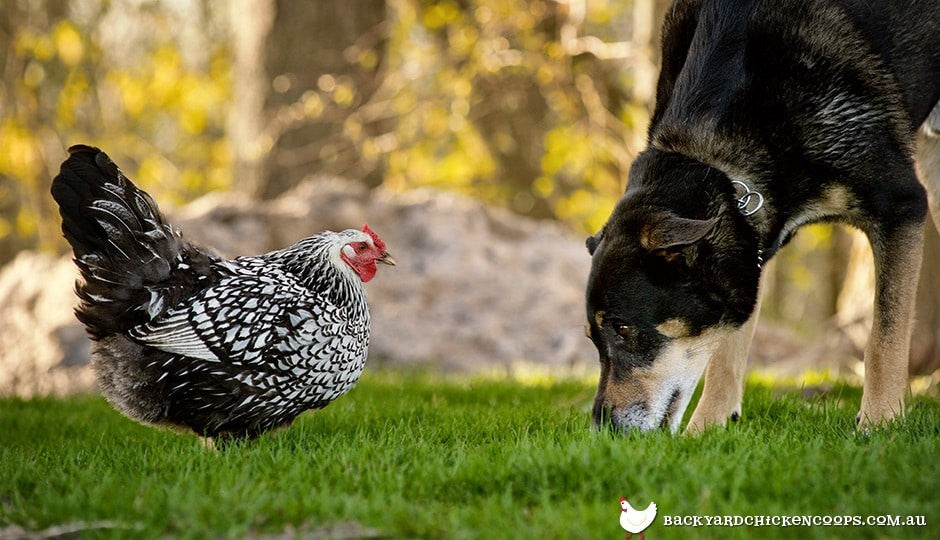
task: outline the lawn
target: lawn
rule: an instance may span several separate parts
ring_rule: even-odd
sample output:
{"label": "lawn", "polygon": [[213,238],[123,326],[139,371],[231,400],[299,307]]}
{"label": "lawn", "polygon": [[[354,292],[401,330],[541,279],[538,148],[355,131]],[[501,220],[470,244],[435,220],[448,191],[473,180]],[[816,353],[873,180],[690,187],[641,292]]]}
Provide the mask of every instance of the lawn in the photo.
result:
{"label": "lawn", "polygon": [[[18,530],[82,530],[83,537],[232,537],[278,535],[306,537],[346,536],[468,538],[625,538],[619,523],[619,498],[626,495],[637,508],[656,501],[660,515],[646,532],[648,538],[855,537],[940,538],[940,401],[922,397],[913,399],[904,423],[869,435],[854,432],[859,389],[836,385],[831,391],[809,398],[752,381],[747,388],[744,418],[729,429],[712,430],[697,438],[660,433],[622,436],[590,432],[587,410],[594,391],[589,381],[572,380],[526,384],[509,380],[480,379],[461,381],[421,375],[370,372],[351,393],[320,412],[305,415],[290,428],[214,453],[201,448],[194,437],[143,427],[117,414],[97,395],[64,399],[0,400],[0,537]],[[885,514],[926,516],[926,527],[665,527],[664,515],[803,515],[864,516]]]}

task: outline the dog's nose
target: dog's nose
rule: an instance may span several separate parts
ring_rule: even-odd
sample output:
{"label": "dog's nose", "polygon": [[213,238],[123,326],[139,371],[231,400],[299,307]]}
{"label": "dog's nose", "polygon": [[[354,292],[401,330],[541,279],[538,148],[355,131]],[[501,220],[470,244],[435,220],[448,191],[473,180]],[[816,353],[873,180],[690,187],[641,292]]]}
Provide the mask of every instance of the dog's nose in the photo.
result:
{"label": "dog's nose", "polygon": [[633,402],[627,406],[610,410],[611,423],[616,429],[625,432],[635,429],[643,431],[649,431],[657,427],[658,423],[652,417],[650,413],[649,406],[644,402]]}

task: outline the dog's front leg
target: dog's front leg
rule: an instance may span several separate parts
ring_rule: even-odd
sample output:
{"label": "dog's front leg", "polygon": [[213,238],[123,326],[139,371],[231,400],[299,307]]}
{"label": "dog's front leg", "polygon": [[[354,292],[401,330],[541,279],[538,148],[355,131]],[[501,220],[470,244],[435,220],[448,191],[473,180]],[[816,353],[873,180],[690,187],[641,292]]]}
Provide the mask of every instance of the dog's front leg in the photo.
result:
{"label": "dog's front leg", "polygon": [[688,424],[685,429],[685,433],[692,434],[698,433],[711,426],[724,426],[729,418],[736,420],[740,416],[743,391],[744,376],[747,364],[748,353],[756,326],[762,298],[764,278],[762,272],[755,308],[749,319],[736,331],[730,334],[719,346],[706,368],[703,392]]}
{"label": "dog's front leg", "polygon": [[876,272],[876,286],[873,324],[865,355],[865,376],[861,407],[857,420],[860,429],[884,424],[903,412],[904,400],[908,385],[908,366],[915,297],[923,250],[923,221],[916,221],[897,226],[888,231],[876,231],[869,234],[874,256]]}

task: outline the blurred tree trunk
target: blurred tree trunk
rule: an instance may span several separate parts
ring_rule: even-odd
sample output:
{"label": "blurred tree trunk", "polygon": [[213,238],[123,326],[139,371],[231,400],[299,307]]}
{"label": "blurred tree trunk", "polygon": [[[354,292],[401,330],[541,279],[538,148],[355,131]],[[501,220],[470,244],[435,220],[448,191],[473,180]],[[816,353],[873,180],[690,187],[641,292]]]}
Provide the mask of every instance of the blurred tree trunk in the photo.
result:
{"label": "blurred tree trunk", "polygon": [[785,321],[814,341],[821,337],[820,332],[825,330],[825,323],[830,321],[837,312],[838,298],[848,271],[845,262],[851,249],[853,232],[845,228],[826,225],[813,225],[799,230],[793,238],[774,258],[778,264],[767,267],[762,313],[770,319],[778,321]]}
{"label": "blurred tree trunk", "polygon": [[234,38],[233,65],[233,89],[232,104],[228,121],[228,131],[233,153],[233,167],[234,187],[240,191],[253,195],[260,193],[263,189],[263,172],[264,154],[271,148],[264,141],[265,120],[264,113],[265,96],[270,90],[270,81],[264,68],[263,44],[271,29],[274,7],[273,0],[235,0],[231,5],[231,25]]}
{"label": "blurred tree trunk", "polygon": [[[940,236],[929,218],[926,223],[924,252],[915,305],[915,319],[910,354],[909,371],[911,375],[928,375],[940,368],[940,264]],[[863,350],[869,335],[872,322],[872,308],[875,273],[871,250],[866,237],[860,232],[853,237],[848,263],[848,273],[839,296],[836,323],[859,351]]]}
{"label": "blurred tree trunk", "polygon": [[911,346],[909,373],[916,375],[928,374],[940,369],[940,263],[940,235],[928,217],[925,238],[925,246],[917,295],[914,333]]}
{"label": "blurred tree trunk", "polygon": [[376,171],[362,168],[357,149],[351,141],[338,136],[346,129],[356,129],[344,123],[350,114],[375,91],[375,74],[383,57],[385,9],[384,0],[347,0],[343,2],[297,2],[286,0],[239,0],[233,4],[233,30],[236,44],[234,77],[235,99],[230,125],[235,162],[236,185],[242,191],[265,197],[276,196],[311,174],[334,174],[375,181]]}

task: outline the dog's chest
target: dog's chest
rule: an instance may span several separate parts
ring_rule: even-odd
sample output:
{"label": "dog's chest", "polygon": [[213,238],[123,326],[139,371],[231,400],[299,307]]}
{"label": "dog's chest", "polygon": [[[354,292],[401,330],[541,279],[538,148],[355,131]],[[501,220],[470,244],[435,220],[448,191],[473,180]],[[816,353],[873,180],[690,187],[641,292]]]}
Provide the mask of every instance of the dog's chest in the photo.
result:
{"label": "dog's chest", "polygon": [[804,225],[837,219],[851,219],[856,210],[856,198],[849,189],[841,185],[834,185],[824,189],[820,195],[798,205],[785,216],[780,231],[775,235],[775,239],[764,252],[773,252],[788,241],[797,230]]}

